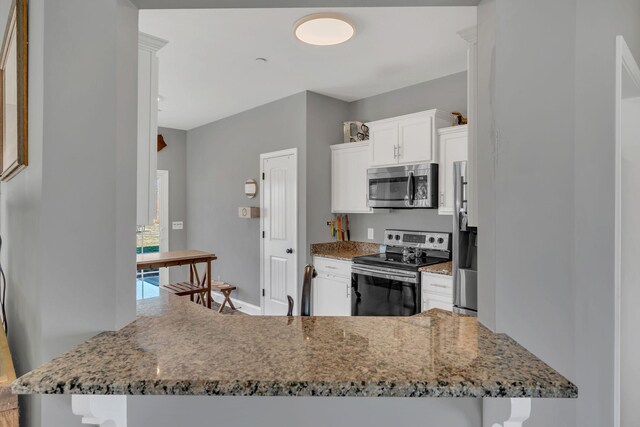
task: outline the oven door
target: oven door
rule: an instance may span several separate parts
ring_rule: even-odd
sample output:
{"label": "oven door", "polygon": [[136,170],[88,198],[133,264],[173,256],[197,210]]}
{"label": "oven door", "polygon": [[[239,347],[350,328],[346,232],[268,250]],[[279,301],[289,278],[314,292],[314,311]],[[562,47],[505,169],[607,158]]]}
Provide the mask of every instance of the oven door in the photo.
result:
{"label": "oven door", "polygon": [[411,316],[421,312],[420,300],[421,296],[420,277],[418,272],[403,272],[362,265],[353,265],[352,270],[352,316]]}
{"label": "oven door", "polygon": [[371,169],[368,172],[368,202],[370,207],[375,208],[429,208],[434,207],[437,200],[437,164],[430,165],[412,165],[396,167]]}

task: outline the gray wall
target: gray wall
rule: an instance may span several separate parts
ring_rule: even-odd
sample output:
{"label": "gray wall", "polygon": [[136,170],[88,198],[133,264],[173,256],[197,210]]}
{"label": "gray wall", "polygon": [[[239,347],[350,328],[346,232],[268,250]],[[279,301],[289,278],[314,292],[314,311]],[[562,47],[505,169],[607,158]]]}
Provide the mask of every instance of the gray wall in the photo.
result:
{"label": "gray wall", "polygon": [[135,396],[128,398],[129,411],[128,420],[129,427],[162,427],[212,425],[212,414],[215,414],[215,424],[227,427],[244,427],[248,426],[281,427],[301,426],[308,427],[387,427],[391,425],[405,426],[416,425],[427,427],[478,427],[481,416],[481,399],[431,398],[343,398],[257,397]]}
{"label": "gray wall", "polygon": [[[324,242],[330,240],[329,231],[326,223],[331,217],[331,164],[330,145],[342,143],[343,135],[341,123],[349,117],[348,110],[349,104],[345,102],[311,92],[307,92],[307,160],[306,164],[307,174],[307,191],[305,195],[307,202],[307,240],[309,244],[316,242]],[[309,245],[306,246],[305,251],[310,262]]]}
{"label": "gray wall", "polygon": [[[187,154],[187,135],[186,131],[167,128],[159,128],[158,133],[163,135],[167,146],[158,153],[158,170],[169,170],[169,250],[173,251],[187,249],[187,185],[186,180]],[[188,280],[188,267],[174,267],[169,269],[169,279],[171,283]],[[174,221],[183,221],[185,227],[181,230],[173,230],[170,224]]]}
{"label": "gray wall", "polygon": [[613,411],[612,392],[613,385],[614,271],[613,249],[614,245],[614,143],[615,123],[614,116],[615,36],[623,34],[636,60],[640,62],[640,0],[620,0],[610,1],[584,0],[577,3],[576,22],[575,97],[574,196],[574,257],[573,288],[575,307],[576,380],[582,397],[577,402],[577,426],[595,426],[610,425]]}
{"label": "gray wall", "polygon": [[[496,0],[497,31],[494,98],[497,127],[494,158],[488,160],[495,163],[495,220],[496,328],[510,335],[578,385],[580,397],[576,401],[534,400],[530,426],[566,425],[571,426],[608,426],[613,424],[614,250],[614,99],[615,35],[624,35],[636,58],[640,58],[640,0],[597,1],[559,1]],[[503,404],[486,401],[484,407],[485,425],[491,425],[491,415]],[[480,217],[480,230],[487,218],[487,208]],[[489,167],[486,157],[480,168]]]}
{"label": "gray wall", "polygon": [[[219,256],[213,267],[213,277],[238,285],[237,297],[246,302],[259,305],[260,224],[258,219],[239,219],[237,208],[241,206],[259,206],[259,198],[249,199],[244,195],[244,183],[247,178],[259,179],[260,164],[259,159],[260,154],[294,147],[298,148],[299,251],[306,247],[306,117],[306,93],[303,92],[192,130],[187,132],[187,203],[189,207],[187,214],[187,240],[190,248],[213,251]],[[306,261],[305,257],[298,257],[301,265]]]}
{"label": "gray wall", "polygon": [[[467,97],[467,72],[462,72],[455,74],[350,103],[349,108],[350,119],[365,121],[372,121],[437,108],[448,112],[459,111],[466,115]],[[349,215],[352,240],[367,241],[367,228],[374,228],[374,241],[382,242],[385,228],[415,229],[433,231],[452,232],[452,215],[440,216],[436,210],[414,210],[408,211],[396,210],[389,213],[357,214]]]}
{"label": "gray wall", "polygon": [[[8,283],[7,303],[9,322],[9,339],[18,375],[24,373],[101,331],[116,329],[131,321],[135,315],[135,192],[137,60],[137,45],[130,42],[137,38],[137,11],[127,0],[90,2],[82,0],[63,0],[52,2],[33,0],[29,2],[30,25],[29,50],[29,166],[15,178],[1,185],[3,264]],[[78,417],[72,415],[69,397],[21,397],[21,425],[66,426],[81,425]],[[7,1],[2,1],[0,21],[5,22]]]}

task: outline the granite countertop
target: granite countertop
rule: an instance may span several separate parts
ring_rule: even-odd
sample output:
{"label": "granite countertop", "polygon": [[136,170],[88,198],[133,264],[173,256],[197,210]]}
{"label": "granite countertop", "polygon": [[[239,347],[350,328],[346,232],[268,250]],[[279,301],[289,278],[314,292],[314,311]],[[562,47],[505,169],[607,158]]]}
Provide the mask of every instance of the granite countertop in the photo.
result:
{"label": "granite countertop", "polygon": [[428,266],[422,267],[419,270],[422,272],[426,272],[439,274],[452,276],[452,261],[447,261],[449,262],[445,262]]}
{"label": "granite countertop", "polygon": [[478,323],[476,319],[435,310],[413,317],[311,317],[225,316],[162,291],[160,297],[138,302],[138,319],[119,331],[102,333],[13,382],[13,392],[22,394],[222,395],[227,396],[386,396],[409,397],[540,397],[577,398],[578,388],[506,335],[493,333]]}
{"label": "granite countertop", "polygon": [[311,255],[341,260],[350,261],[355,257],[376,254],[380,252],[380,244],[376,243],[349,241],[339,241],[337,242],[333,242],[314,244],[310,245]]}

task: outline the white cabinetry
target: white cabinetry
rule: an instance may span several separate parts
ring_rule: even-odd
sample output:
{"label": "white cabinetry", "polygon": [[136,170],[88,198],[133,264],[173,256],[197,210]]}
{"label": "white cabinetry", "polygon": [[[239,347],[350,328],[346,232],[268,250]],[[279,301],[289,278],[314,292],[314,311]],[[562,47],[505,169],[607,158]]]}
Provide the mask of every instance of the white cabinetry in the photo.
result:
{"label": "white cabinetry", "polygon": [[139,33],[138,54],[138,124],[137,147],[137,225],[144,225],[151,224],[156,215],[157,149],[158,73],[158,64],[157,51],[165,45],[166,41],[144,33]]}
{"label": "white cabinetry", "polygon": [[371,213],[372,209],[367,206],[368,198],[367,169],[369,166],[369,149],[370,145],[367,141],[358,143],[352,143],[340,144],[331,146],[332,165],[331,198],[331,209],[333,213]]}
{"label": "white cabinetry", "polygon": [[454,200],[453,163],[459,161],[464,161],[468,160],[468,148],[467,144],[468,138],[468,127],[465,125],[446,128],[442,128],[438,130],[439,157],[439,180],[438,184],[439,194],[439,215],[452,215],[454,210]]}
{"label": "white cabinetry", "polygon": [[318,276],[313,280],[312,289],[312,314],[315,316],[351,316],[351,262],[319,257],[314,257],[313,262]]}
{"label": "white cabinetry", "polygon": [[370,129],[371,159],[370,163],[371,167],[389,166],[404,164],[437,162],[438,157],[437,136],[437,129],[450,125],[450,115],[440,110],[435,109],[388,119],[367,123]]}
{"label": "white cabinetry", "polygon": [[452,311],[453,305],[453,276],[424,272],[421,275],[421,281],[423,305],[422,310],[423,312],[435,308]]}

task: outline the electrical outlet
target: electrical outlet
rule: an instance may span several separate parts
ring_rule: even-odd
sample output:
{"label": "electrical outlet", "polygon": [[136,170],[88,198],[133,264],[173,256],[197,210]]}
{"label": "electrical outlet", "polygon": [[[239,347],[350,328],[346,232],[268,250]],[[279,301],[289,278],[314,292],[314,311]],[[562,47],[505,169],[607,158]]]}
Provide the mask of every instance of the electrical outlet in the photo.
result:
{"label": "electrical outlet", "polygon": [[183,222],[181,221],[173,221],[172,224],[172,229],[175,230],[182,230],[183,228]]}
{"label": "electrical outlet", "polygon": [[368,238],[369,240],[373,240],[374,238],[374,229],[372,228],[368,228]]}

